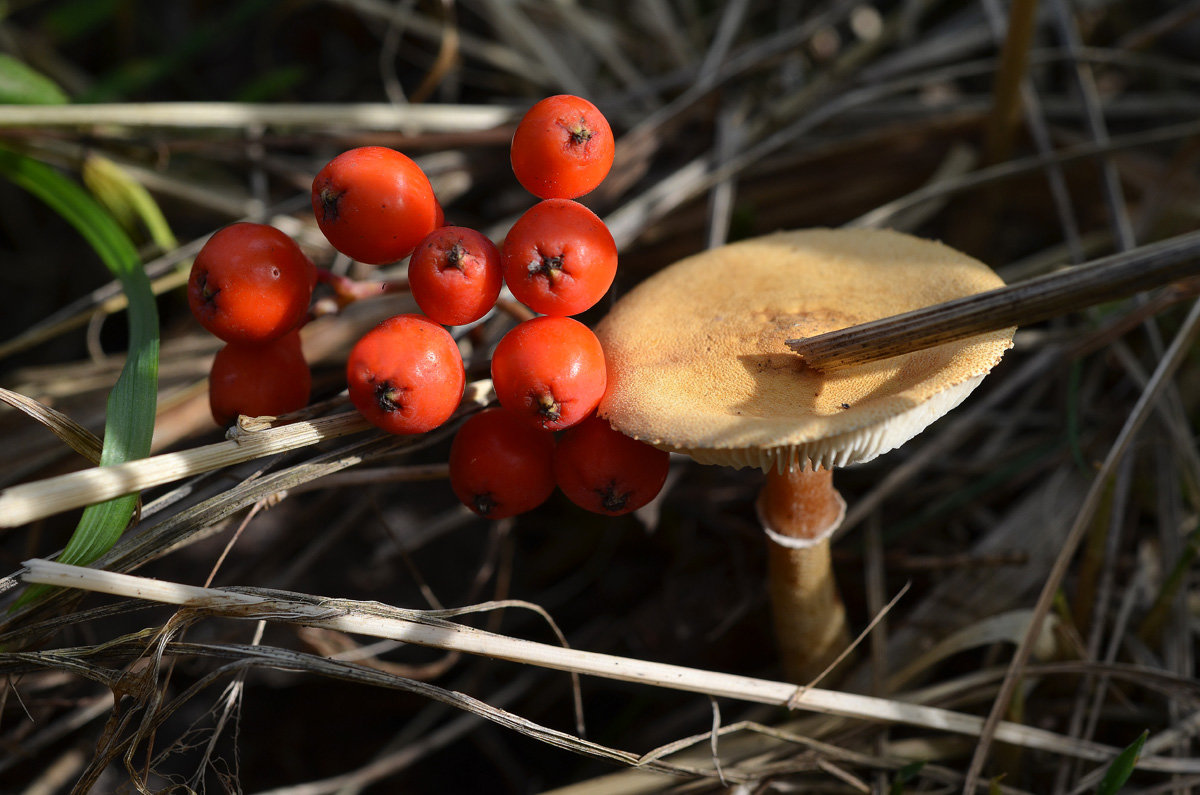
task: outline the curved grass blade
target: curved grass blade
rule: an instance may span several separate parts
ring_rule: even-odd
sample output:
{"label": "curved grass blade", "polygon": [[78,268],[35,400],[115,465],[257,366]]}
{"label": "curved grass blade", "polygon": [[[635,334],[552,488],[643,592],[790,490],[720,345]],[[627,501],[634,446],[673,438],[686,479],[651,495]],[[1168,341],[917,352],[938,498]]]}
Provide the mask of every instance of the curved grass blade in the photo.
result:
{"label": "curved grass blade", "polygon": [[1148,736],[1148,731],[1144,731],[1131,745],[1126,748],[1114,759],[1100,783],[1096,791],[1097,795],[1115,795],[1125,784],[1137,763]]}
{"label": "curved grass blade", "polygon": [[[155,300],[135,247],[118,225],[79,185],[37,160],[0,147],[0,175],[45,202],[83,236],[119,282],[128,298],[129,348],[127,361],[107,400],[106,422],[100,463],[101,467],[149,455],[155,415],[159,350],[158,319]],[[128,495],[86,508],[59,561],[85,565],[95,560],[115,543],[129,522],[137,502],[137,495]],[[28,601],[33,592],[27,592],[21,601]]]}

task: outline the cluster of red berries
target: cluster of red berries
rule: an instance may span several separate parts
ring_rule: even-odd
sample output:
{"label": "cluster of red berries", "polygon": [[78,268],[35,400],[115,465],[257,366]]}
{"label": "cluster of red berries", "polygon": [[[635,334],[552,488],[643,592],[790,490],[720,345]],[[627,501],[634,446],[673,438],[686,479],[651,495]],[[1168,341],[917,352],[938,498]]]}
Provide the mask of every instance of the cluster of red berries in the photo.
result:
{"label": "cluster of red berries", "polygon": [[[312,205],[319,227],[336,250],[367,264],[383,264],[409,257],[408,285],[422,313],[393,316],[365,334],[351,350],[346,371],[350,399],[368,421],[391,434],[420,434],[444,424],[458,407],[465,389],[465,369],[457,344],[444,327],[475,322],[491,311],[505,282],[518,300],[540,315],[511,329],[497,345],[491,363],[493,383],[501,405],[467,419],[451,445],[450,483],[461,501],[481,516],[503,518],[532,509],[549,497],[556,484],[578,505],[611,516],[632,511],[655,497],[667,476],[667,454],[617,433],[593,415],[606,387],[605,354],[591,329],[570,317],[595,305],[610,288],[617,266],[616,244],[602,220],[574,199],[593,190],[606,176],[614,157],[614,140],[607,121],[591,103],[574,96],[554,96],[537,103],[523,118],[512,140],[511,161],[517,181],[542,200],[518,219],[499,248],[476,230],[443,225],[443,213],[425,173],[404,154],[382,147],[363,147],[338,155],[317,174],[312,187]],[[279,414],[306,404],[310,380],[295,330],[305,317],[318,271],[287,237],[269,227],[237,223],[216,234],[197,258],[190,285],[193,310],[208,329],[229,342],[214,364],[210,395],[215,419],[222,424],[238,414]],[[217,364],[237,375],[227,378]],[[556,445],[553,431],[564,431]]]}

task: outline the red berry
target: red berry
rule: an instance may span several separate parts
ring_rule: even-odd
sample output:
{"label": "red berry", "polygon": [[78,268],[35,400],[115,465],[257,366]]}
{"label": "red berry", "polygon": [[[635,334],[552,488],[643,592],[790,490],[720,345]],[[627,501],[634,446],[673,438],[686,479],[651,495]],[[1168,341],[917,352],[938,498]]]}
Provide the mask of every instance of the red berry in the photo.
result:
{"label": "red berry", "polygon": [[582,421],[596,408],[606,388],[606,372],[603,350],[597,338],[587,326],[567,317],[540,317],[518,324],[501,339],[492,357],[491,369],[494,387],[501,405],[515,411],[527,421],[544,430],[561,430]]}
{"label": "red berry", "polygon": [[459,325],[472,322],[482,317],[494,306],[502,285],[499,250],[487,237],[474,230],[461,227],[441,227],[433,232],[420,243],[410,258],[408,276],[411,293],[421,310],[432,319],[444,325]]}
{"label": "red berry", "polygon": [[212,364],[209,382],[210,409],[218,425],[227,425],[240,414],[251,416],[276,416],[300,409],[308,404],[311,386],[311,374],[302,352],[299,332],[293,331],[279,338],[261,343],[228,343],[216,355]]}
{"label": "red berry", "polygon": [[611,168],[615,150],[613,135],[607,120],[592,103],[573,95],[558,95],[541,100],[526,113],[516,130],[511,145],[511,163],[515,175],[522,186],[540,198],[574,198],[589,192],[599,185]]}
{"label": "red berry", "polygon": [[531,510],[544,502],[553,491],[555,484],[553,468],[554,441],[551,435],[532,427],[514,413],[505,408],[492,408],[474,415],[460,427],[451,446],[449,461],[451,487],[461,502],[477,514],[492,519],[506,518]]}
{"label": "red berry", "polygon": [[650,502],[661,490],[668,473],[669,453],[626,436],[613,429],[606,420],[593,416],[566,431],[560,439],[555,450],[554,467],[557,484],[570,500],[581,507],[593,512],[615,516],[631,512]]}
{"label": "red berry", "polygon": [[369,146],[350,150],[333,159],[317,174],[312,187],[312,206],[320,229],[337,250],[356,260],[370,264],[383,264],[404,258],[437,224],[438,204],[428,179],[416,163],[401,153],[385,147]]}
{"label": "red berry", "polygon": [[602,220],[580,203],[564,199],[551,199],[539,203],[524,213],[510,230],[501,248],[501,259],[504,279],[517,299],[538,313],[562,316],[578,314],[591,307],[602,298],[611,285],[617,268],[617,248],[612,236]]}
{"label": "red berry", "polygon": [[347,377],[350,399],[368,421],[387,432],[398,434],[416,434],[431,430],[445,422],[459,405],[465,386],[465,372],[460,352],[454,340],[443,327],[420,315],[406,314],[389,318],[367,333],[354,345],[347,362]]}
{"label": "red berry", "polygon": [[188,283],[188,301],[193,314],[209,332],[228,342],[260,342],[280,337],[298,326],[306,314],[317,276],[315,267],[291,238],[273,227],[251,223],[236,223],[220,230],[211,236],[194,260]]}

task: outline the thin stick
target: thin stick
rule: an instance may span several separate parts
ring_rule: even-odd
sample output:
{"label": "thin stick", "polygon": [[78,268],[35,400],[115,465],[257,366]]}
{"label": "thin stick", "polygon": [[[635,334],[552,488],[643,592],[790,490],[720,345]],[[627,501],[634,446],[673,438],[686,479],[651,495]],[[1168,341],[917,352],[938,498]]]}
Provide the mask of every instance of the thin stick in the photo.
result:
{"label": "thin stick", "polygon": [[490,129],[512,120],[513,112],[504,107],[476,105],[393,105],[388,103],[318,104],[195,102],[157,102],[78,105],[14,106],[0,108],[0,127],[90,127],[112,125],[133,127],[214,128],[242,129],[254,126],[301,128],[354,128],[358,130],[394,130],[402,128],[414,132],[468,132]]}
{"label": "thin stick", "polygon": [[828,371],[887,358],[992,331],[1032,323],[1153,288],[1200,272],[1200,232],[1193,232],[1016,284],[807,338],[789,339],[786,344],[816,370]]}
{"label": "thin stick", "polygon": [[[26,561],[25,581],[186,606],[226,616],[254,620],[263,618],[394,640],[628,682],[875,721],[896,722],[976,737],[984,724],[980,717],[940,708],[815,688],[802,688],[792,684],[572,649],[495,634],[457,624],[421,612],[350,600],[322,599],[315,603],[278,591],[258,593],[199,587],[35,559]],[[995,738],[1022,746],[1102,762],[1112,759],[1119,749],[1092,742],[1083,742],[1037,728],[1001,721],[996,727]],[[1200,759],[1146,756],[1137,761],[1139,769],[1192,774],[1200,770]]]}
{"label": "thin stick", "polygon": [[346,412],[328,417],[242,434],[235,439],[182,451],[163,454],[107,467],[97,467],[11,487],[0,492],[0,527],[14,527],[57,513],[170,482],[237,463],[291,450],[369,429],[369,424],[356,412]]}
{"label": "thin stick", "polygon": [[1001,717],[1006,710],[1031,653],[1032,647],[1075,553],[1087,530],[1103,495],[1107,483],[1122,457],[1190,348],[1190,344],[1200,329],[1200,302],[1196,302],[1130,413],[1091,484],[1059,554],[1043,586],[1024,636],[1019,644],[995,698],[967,772],[965,791],[970,791],[979,778],[994,740],[1000,740],[998,733],[992,729],[1004,723]]}

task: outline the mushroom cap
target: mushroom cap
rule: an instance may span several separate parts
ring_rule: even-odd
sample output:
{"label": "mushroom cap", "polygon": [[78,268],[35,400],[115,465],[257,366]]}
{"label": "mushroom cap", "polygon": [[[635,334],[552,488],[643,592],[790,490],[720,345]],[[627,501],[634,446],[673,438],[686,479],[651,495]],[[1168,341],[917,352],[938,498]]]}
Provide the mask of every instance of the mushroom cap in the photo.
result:
{"label": "mushroom cap", "polygon": [[713,249],[670,265],[626,294],[596,328],[606,354],[609,384],[598,410],[619,431],[663,449],[688,454],[701,463],[785,469],[796,466],[829,468],[868,461],[904,443],[961,402],[1011,347],[1014,329],[993,332],[888,359],[823,373],[807,367],[785,344],[785,339],[811,336],[1003,286],[1002,280],[987,266],[944,245],[888,230],[819,229],[775,233]]}

